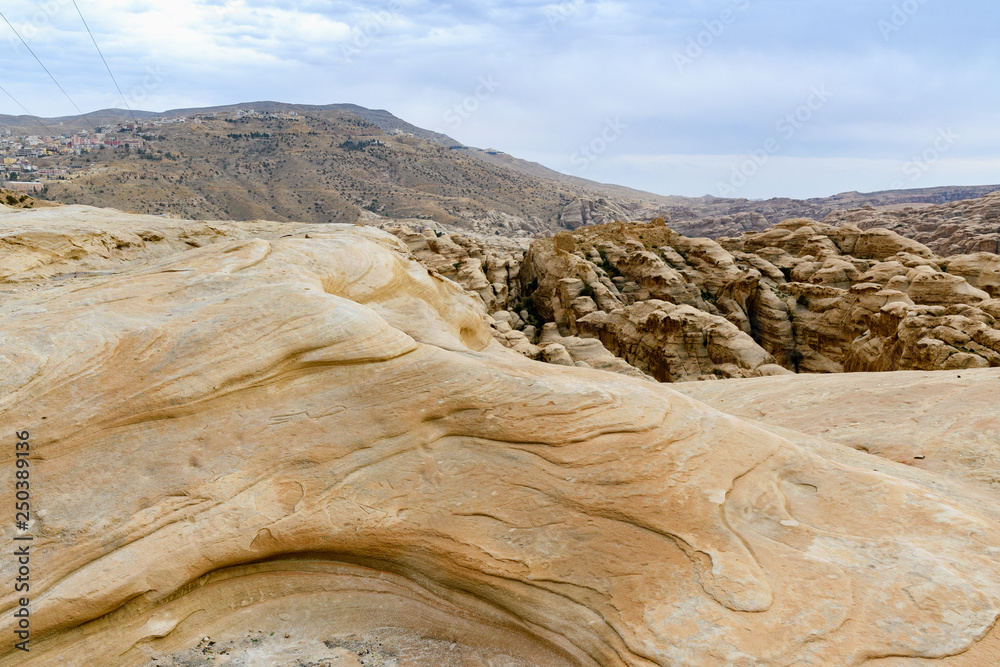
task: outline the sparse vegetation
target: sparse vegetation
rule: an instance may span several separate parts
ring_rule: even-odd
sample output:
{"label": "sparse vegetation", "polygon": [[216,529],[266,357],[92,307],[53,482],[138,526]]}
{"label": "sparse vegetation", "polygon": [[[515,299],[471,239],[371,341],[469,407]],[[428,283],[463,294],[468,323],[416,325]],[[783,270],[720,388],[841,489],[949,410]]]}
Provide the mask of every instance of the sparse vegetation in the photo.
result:
{"label": "sparse vegetation", "polygon": [[293,119],[230,118],[164,126],[144,135],[150,143],[140,149],[126,148],[39,159],[41,168],[73,168],[69,179],[49,181],[45,199],[194,218],[299,220],[309,222],[355,222],[364,208],[387,217],[424,219],[466,227],[473,218],[486,218],[491,211],[552,224],[576,192],[520,173],[470,156],[467,151],[450,151],[438,144],[415,136],[393,136],[349,111],[321,110]]}

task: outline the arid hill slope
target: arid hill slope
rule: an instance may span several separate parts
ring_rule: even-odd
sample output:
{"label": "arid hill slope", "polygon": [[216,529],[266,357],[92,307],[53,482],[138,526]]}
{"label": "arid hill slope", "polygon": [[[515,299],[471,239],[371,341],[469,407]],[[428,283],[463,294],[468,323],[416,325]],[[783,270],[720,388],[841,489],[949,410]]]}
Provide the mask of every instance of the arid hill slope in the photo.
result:
{"label": "arid hill slope", "polygon": [[204,219],[269,219],[314,222],[355,222],[359,217],[377,215],[431,218],[471,230],[485,226],[508,234],[541,231],[556,223],[560,210],[577,196],[574,192],[539,186],[539,182],[451,150],[438,143],[412,136],[389,134],[350,111],[331,111],[311,117],[226,120],[166,125],[155,128],[143,155],[107,149],[72,158],[44,158],[46,166],[77,166],[69,180],[51,182],[45,196],[66,203],[96,204],[134,211]]}

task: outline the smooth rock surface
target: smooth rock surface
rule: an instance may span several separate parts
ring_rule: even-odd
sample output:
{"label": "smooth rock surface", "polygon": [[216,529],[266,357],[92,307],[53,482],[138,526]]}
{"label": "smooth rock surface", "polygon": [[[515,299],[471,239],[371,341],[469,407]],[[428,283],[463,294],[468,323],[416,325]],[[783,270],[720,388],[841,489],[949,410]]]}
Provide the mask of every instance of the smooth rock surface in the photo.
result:
{"label": "smooth rock surface", "polygon": [[1000,369],[975,369],[958,371],[870,373],[852,373],[832,376],[805,375],[687,384],[676,389],[725,412],[752,421],[818,436],[887,459],[968,483],[1000,505],[1000,373]]}
{"label": "smooth rock surface", "polygon": [[[386,233],[354,226],[327,226],[323,233],[231,240],[119,265],[112,275],[68,277],[62,287],[42,282],[4,294],[0,327],[0,415],[12,429],[31,431],[37,509],[32,531],[32,653],[26,657],[4,644],[0,665],[163,665],[210,643],[235,647],[265,633],[270,665],[327,652],[324,659],[351,665],[354,637],[385,638],[389,651],[420,653],[414,664],[441,664],[445,648],[468,657],[462,664],[593,665],[858,665],[882,657],[938,659],[976,649],[1000,616],[1000,523],[948,480],[818,440],[782,437],[645,380],[587,369],[538,364],[499,345],[486,323],[483,302],[413,260],[406,245]],[[15,595],[0,597],[0,635],[11,638]],[[126,216],[87,221],[99,232],[130,224]],[[0,560],[2,579],[12,581],[14,562]],[[35,226],[58,236],[58,220]]]}

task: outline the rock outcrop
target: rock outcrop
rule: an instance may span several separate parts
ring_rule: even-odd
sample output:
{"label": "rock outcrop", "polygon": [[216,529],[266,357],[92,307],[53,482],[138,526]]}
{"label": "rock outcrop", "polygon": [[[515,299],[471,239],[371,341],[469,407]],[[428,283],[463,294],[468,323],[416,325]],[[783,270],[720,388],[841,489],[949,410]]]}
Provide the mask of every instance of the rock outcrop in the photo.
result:
{"label": "rock outcrop", "polygon": [[900,210],[882,210],[869,206],[851,210],[837,210],[825,217],[823,221],[832,225],[852,224],[862,229],[885,228],[922,243],[941,256],[982,252],[1000,253],[1000,192],[995,192],[979,199],[966,200],[924,207],[907,207]]}
{"label": "rock outcrop", "polygon": [[[765,230],[787,219],[806,218],[838,224],[856,216],[854,223],[871,218],[887,222],[876,226],[888,226],[905,236],[922,236],[918,239],[927,243],[925,233],[935,231],[934,225],[945,220],[954,227],[945,235],[954,237],[956,241],[967,240],[981,233],[989,235],[997,231],[995,224],[982,226],[978,231],[961,229],[966,224],[979,225],[976,216],[984,204],[978,199],[996,193],[1000,185],[945,187],[886,191],[870,193],[846,192],[830,197],[801,200],[774,198],[765,200],[729,199],[708,196],[699,198],[665,197],[655,206],[644,208],[629,208],[632,215],[616,218],[620,220],[648,221],[656,217],[666,218],[673,229],[687,236],[715,238]],[[931,217],[924,220],[922,210],[929,210]],[[934,246],[939,255],[949,253]],[[973,211],[971,216],[961,215],[967,210]],[[964,248],[954,252],[973,252]],[[904,218],[905,224],[895,224]]]}
{"label": "rock outcrop", "polygon": [[[936,370],[1000,366],[1000,258],[988,252],[939,258],[927,246],[883,228],[863,230],[851,225],[837,227],[806,219],[792,219],[763,232],[716,240],[684,238],[659,220],[646,224],[617,223],[590,226],[532,242],[527,251],[453,235],[420,234],[402,226],[392,229],[428,267],[455,280],[480,298],[492,317],[496,339],[525,356],[563,364],[592,365],[558,337],[599,341],[602,368],[669,382],[809,372]],[[546,345],[560,345],[544,354],[539,337],[547,324]],[[608,363],[609,354],[627,363]]]}
{"label": "rock outcrop", "polygon": [[632,214],[621,205],[603,198],[591,199],[576,198],[564,207],[559,216],[559,226],[571,230],[588,225],[609,223],[621,219],[632,219]]}
{"label": "rock outcrop", "polygon": [[715,241],[682,237],[662,223],[593,226],[534,243],[518,263],[520,268],[508,291],[519,295],[537,319],[555,324],[563,335],[595,338],[632,366],[662,381],[681,381],[714,377],[750,377],[787,371],[814,372],[926,370],[999,366],[1000,354],[997,293],[1000,288],[1000,262],[990,253],[940,258],[920,243],[883,229],[862,230],[851,226],[835,227],[809,220],[790,220],[764,232]]}
{"label": "rock outcrop", "polygon": [[[645,380],[575,367],[537,364],[496,343],[480,300],[413,260],[405,244],[384,232],[354,226],[328,226],[321,232],[260,224],[256,239],[213,222],[222,233],[212,244],[155,257],[104,258],[109,275],[26,276],[4,284],[0,333],[2,419],[31,446],[31,654],[3,645],[0,665],[170,665],[225,648],[233,661],[351,660],[360,643],[397,664],[616,665],[857,665],[887,657],[936,660],[975,649],[1000,617],[1000,515],[938,477],[834,445],[783,438]],[[4,222],[57,238],[87,222],[102,239],[136,227],[157,232],[150,219],[68,208],[62,220],[7,216]],[[1,599],[0,633],[11,638],[18,595],[9,588]],[[701,245],[700,260],[726,259],[714,246]],[[13,581],[16,563],[9,557],[0,562],[4,580]],[[13,470],[14,447],[7,447],[3,464]]]}

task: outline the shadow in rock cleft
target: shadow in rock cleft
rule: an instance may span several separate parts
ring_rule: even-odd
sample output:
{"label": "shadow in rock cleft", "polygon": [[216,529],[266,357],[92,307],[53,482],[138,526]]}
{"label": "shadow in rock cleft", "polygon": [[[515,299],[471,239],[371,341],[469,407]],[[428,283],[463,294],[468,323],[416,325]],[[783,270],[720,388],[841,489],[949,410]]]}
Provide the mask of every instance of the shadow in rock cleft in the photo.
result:
{"label": "shadow in rock cleft", "polygon": [[61,635],[57,642],[42,642],[33,647],[28,665],[78,665],[113,664],[121,666],[202,664],[206,659],[250,660],[249,664],[306,664],[345,656],[345,648],[360,655],[378,650],[385,664],[489,665],[555,667],[600,664],[563,639],[534,626],[467,593],[419,583],[384,563],[326,554],[298,554],[213,571],[196,579],[154,605],[139,596],[112,612]]}

